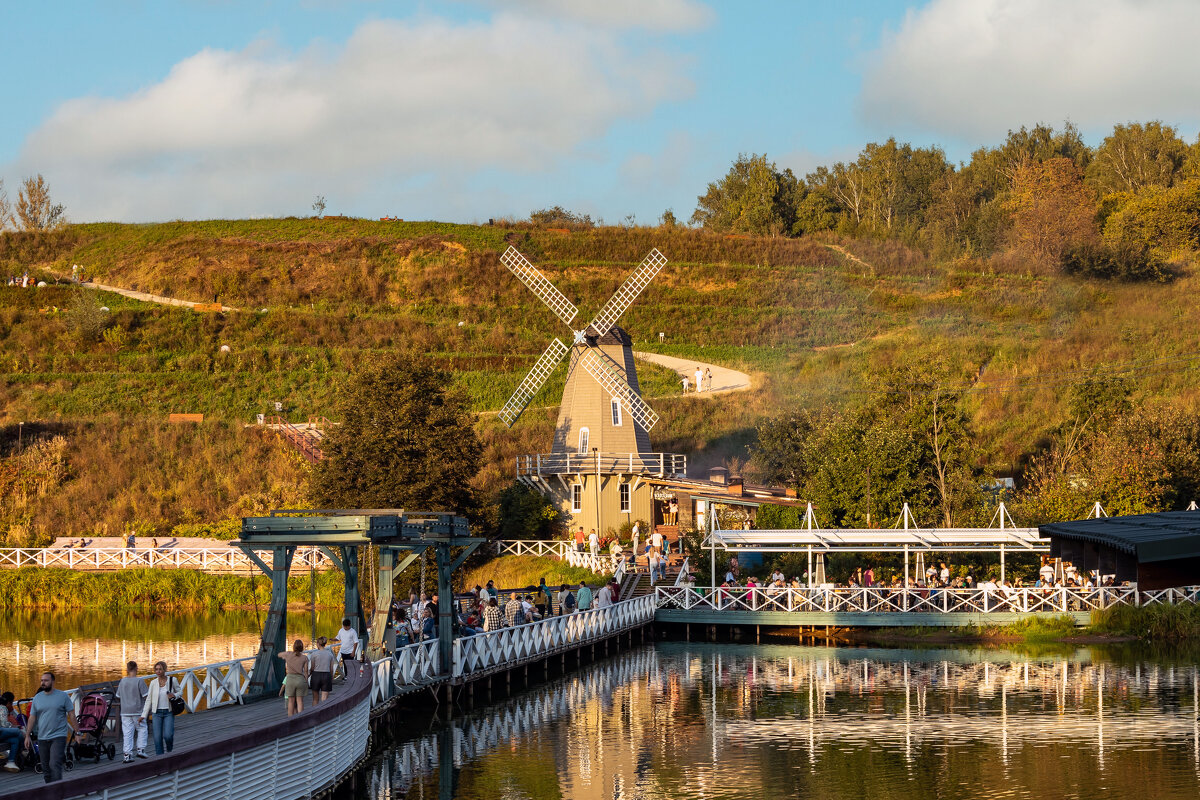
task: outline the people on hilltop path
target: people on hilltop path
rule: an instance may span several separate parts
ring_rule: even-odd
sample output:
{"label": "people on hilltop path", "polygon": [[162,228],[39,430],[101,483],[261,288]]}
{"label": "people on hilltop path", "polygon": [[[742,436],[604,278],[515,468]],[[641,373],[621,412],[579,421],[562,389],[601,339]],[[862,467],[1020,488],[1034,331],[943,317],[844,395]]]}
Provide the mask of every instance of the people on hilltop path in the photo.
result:
{"label": "people on hilltop path", "polygon": [[681,376],[682,390],[683,394],[687,394],[689,391],[689,377],[685,374]]}
{"label": "people on hilltop path", "polygon": [[167,664],[163,661],[158,661],[153,668],[157,679],[151,681],[142,712],[143,717],[151,722],[152,731],[156,755],[172,752],[174,735],[174,715],[171,701],[177,697],[178,687],[174,678],[167,676]]}
{"label": "people on hilltop path", "polygon": [[697,393],[703,391],[703,371],[698,364],[694,372],[694,378]]}
{"label": "people on hilltop path", "polygon": [[[336,667],[337,658],[331,649],[327,648],[328,641],[326,637],[322,636],[316,639],[317,649],[309,655],[309,668],[310,672],[309,681],[314,706],[326,700],[332,690],[332,677]],[[399,609],[396,624],[403,627],[407,645],[407,626],[404,609]]]}
{"label": "people on hilltop path", "polygon": [[32,749],[31,735],[37,735],[39,758],[45,783],[61,781],[64,766],[68,732],[78,733],[73,702],[67,693],[54,688],[55,674],[48,671],[42,674],[38,694],[31,700],[29,717],[24,742],[26,750]]}
{"label": "people on hilltop path", "polygon": [[357,657],[360,641],[357,631],[353,629],[349,618],[343,618],[342,627],[338,632],[335,637],[339,645],[338,653],[342,662],[343,674],[348,675],[350,663]]}
{"label": "people on hilltop path", "polygon": [[710,368],[706,368],[704,375],[704,383],[706,391],[712,391],[712,382],[713,376]]}
{"label": "people on hilltop path", "polygon": [[310,662],[304,653],[304,646],[302,640],[296,639],[290,651],[281,652],[276,655],[283,660],[285,665],[285,676],[279,694],[285,698],[288,718],[303,711],[303,700],[305,692],[309,689]]}
{"label": "people on hilltop path", "polygon": [[13,704],[15,698],[12,692],[5,692],[0,695],[0,742],[6,745],[8,749],[7,761],[2,767],[8,772],[20,772],[20,767],[17,762],[17,757],[23,743],[24,735],[18,714],[14,711]]}
{"label": "people on hilltop path", "polygon": [[123,763],[131,763],[134,759],[135,753],[138,758],[147,758],[146,750],[148,734],[147,722],[141,712],[144,706],[148,692],[147,683],[138,677],[138,664],[134,661],[129,661],[126,666],[126,675],[119,680],[116,695],[121,710],[120,717],[123,740]]}
{"label": "people on hilltop path", "polygon": [[576,599],[577,601],[577,607],[580,612],[590,610],[593,599],[593,594],[591,588],[585,583],[581,583],[579,587]]}

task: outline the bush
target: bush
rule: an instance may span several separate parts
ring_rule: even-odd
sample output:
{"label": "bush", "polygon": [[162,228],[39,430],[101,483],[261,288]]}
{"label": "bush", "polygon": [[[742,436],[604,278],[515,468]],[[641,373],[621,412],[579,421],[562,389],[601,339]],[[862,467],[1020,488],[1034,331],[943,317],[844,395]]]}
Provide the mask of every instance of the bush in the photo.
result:
{"label": "bush", "polygon": [[565,518],[562,512],[541,494],[522,484],[514,482],[500,493],[498,500],[499,532],[502,539],[535,539],[546,540],[564,537],[566,530]]}
{"label": "bush", "polygon": [[1133,244],[1121,244],[1114,246],[1099,244],[1083,244],[1065,250],[1061,258],[1061,265],[1064,272],[1073,276],[1127,282],[1167,282],[1174,278],[1174,273],[1145,246]]}

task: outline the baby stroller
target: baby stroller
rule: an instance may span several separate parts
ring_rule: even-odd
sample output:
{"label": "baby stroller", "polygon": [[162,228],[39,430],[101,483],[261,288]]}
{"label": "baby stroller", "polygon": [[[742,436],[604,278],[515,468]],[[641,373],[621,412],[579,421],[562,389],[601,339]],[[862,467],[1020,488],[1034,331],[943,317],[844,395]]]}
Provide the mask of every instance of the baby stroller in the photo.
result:
{"label": "baby stroller", "polygon": [[[17,760],[22,769],[32,766],[36,773],[43,773],[40,760],[38,740],[33,736],[30,749],[22,752]],[[18,700],[15,705],[21,725],[26,727],[32,698]],[[64,754],[64,769],[68,771],[73,769],[74,763],[70,747],[67,747]]]}
{"label": "baby stroller", "polygon": [[73,746],[74,756],[78,761],[89,757],[98,763],[103,755],[107,755],[110,761],[114,759],[116,751],[115,743],[105,744],[103,740],[107,727],[107,723],[113,707],[114,695],[112,691],[107,689],[88,692],[83,698],[77,718],[78,730]]}

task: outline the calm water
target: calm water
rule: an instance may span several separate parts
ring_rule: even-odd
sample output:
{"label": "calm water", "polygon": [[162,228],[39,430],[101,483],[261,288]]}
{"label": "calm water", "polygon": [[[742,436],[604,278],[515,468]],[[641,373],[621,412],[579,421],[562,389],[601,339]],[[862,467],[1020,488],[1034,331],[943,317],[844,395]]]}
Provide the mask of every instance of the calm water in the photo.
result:
{"label": "calm water", "polygon": [[[116,614],[101,611],[45,612],[6,609],[0,620],[0,691],[9,690],[19,697],[28,697],[36,688],[42,670],[54,670],[60,689],[122,677],[126,661],[135,659],[148,675],[155,660],[165,660],[172,669],[253,656],[257,650],[264,612],[244,611],[176,613],[161,615],[126,610]],[[313,628],[309,612],[295,612],[288,615],[289,638],[298,637],[308,643]],[[340,613],[323,611],[318,614],[318,634],[332,636],[340,624]]]}
{"label": "calm water", "polygon": [[1200,792],[1200,725],[1197,664],[1122,656],[1118,662],[1088,649],[1038,657],[985,649],[907,650],[677,644],[668,642],[622,655],[402,740],[375,760],[364,796],[372,798],[639,798],[791,798],[909,800],[932,798],[1196,798]]}

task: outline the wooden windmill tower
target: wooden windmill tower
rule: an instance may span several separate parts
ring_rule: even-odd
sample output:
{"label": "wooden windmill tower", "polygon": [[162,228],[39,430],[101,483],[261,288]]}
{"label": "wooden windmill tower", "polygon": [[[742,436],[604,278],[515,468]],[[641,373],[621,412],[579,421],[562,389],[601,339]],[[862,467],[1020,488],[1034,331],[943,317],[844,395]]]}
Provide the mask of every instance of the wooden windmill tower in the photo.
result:
{"label": "wooden windmill tower", "polygon": [[518,477],[554,499],[572,518],[572,524],[595,527],[602,533],[606,527],[616,527],[626,519],[650,519],[648,490],[642,504],[637,497],[643,475],[682,475],[687,470],[684,456],[651,452],[649,434],[659,417],[641,397],[629,334],[615,324],[668,261],[656,248],[650,252],[590,323],[578,330],[572,327],[578,310],[540,271],[511,246],[500,261],[572,330],[573,345],[569,346],[556,337],[552,340],[498,415],[511,428],[557,366],[569,354],[568,374],[550,453],[524,456],[518,460]]}

